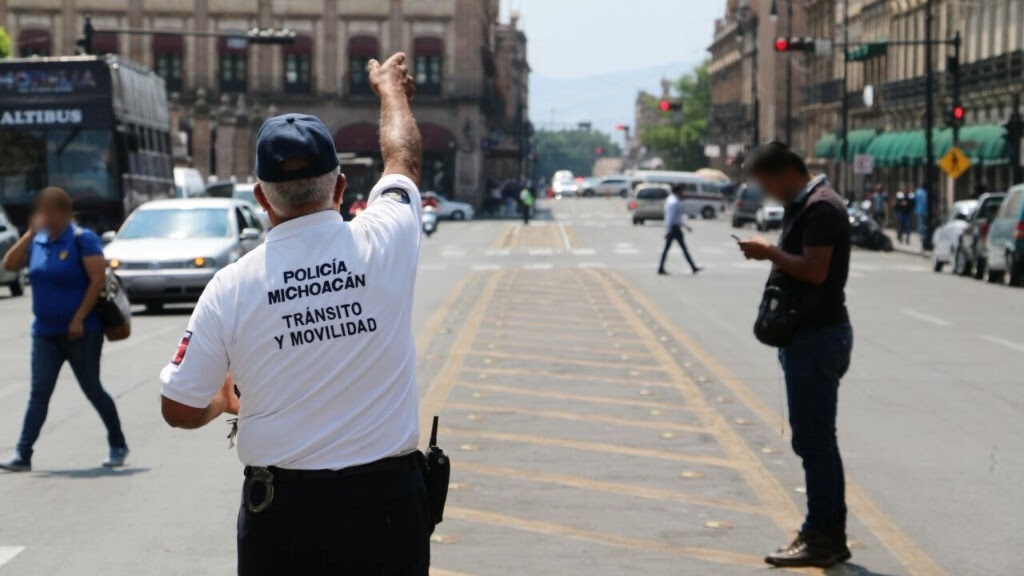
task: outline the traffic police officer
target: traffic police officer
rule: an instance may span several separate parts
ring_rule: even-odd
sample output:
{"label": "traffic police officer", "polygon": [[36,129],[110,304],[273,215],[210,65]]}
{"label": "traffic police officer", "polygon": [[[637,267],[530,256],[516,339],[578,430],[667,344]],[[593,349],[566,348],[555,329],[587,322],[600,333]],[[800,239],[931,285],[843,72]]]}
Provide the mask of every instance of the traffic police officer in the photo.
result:
{"label": "traffic police officer", "polygon": [[370,61],[370,82],[381,101],[381,149],[385,174],[369,195],[367,208],[349,224],[338,213],[346,184],[328,128],[316,117],[291,114],[268,119],[258,134],[255,196],[274,224],[263,245],[218,273],[202,295],[171,362],[161,373],[163,416],[172,427],[199,428],[224,413],[238,414],[238,454],[246,469],[242,505],[237,522],[239,575],[330,574],[428,576],[430,522],[426,490],[418,459],[418,406],[411,315],[419,246],[421,139],[409,105],[415,89],[401,53],[382,64]]}

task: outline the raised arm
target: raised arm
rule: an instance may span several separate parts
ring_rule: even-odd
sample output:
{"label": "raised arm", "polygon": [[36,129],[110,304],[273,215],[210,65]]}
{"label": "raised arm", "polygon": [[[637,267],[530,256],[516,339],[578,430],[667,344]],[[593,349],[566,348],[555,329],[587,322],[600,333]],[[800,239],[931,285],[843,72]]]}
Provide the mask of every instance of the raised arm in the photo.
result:
{"label": "raised arm", "polygon": [[421,136],[409,104],[415,93],[415,83],[405,64],[405,53],[397,53],[382,64],[375,60],[371,60],[368,66],[370,84],[381,100],[380,142],[384,166],[384,175],[397,174],[406,176],[418,185],[421,177],[422,153]]}

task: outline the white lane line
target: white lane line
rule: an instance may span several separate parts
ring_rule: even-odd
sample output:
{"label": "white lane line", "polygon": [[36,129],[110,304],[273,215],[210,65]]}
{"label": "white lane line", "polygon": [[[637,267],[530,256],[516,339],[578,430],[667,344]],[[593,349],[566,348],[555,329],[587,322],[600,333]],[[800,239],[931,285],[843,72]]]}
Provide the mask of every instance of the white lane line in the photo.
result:
{"label": "white lane line", "polygon": [[501,269],[501,266],[497,264],[477,264],[472,266],[472,271],[496,271]]}
{"label": "white lane line", "polygon": [[565,251],[572,251],[572,246],[571,241],[565,228],[564,223],[558,223],[558,227]]}
{"label": "white lane line", "polygon": [[553,268],[553,264],[549,263],[538,263],[534,264],[527,264],[522,267],[526,270],[548,270]]}
{"label": "white lane line", "polygon": [[904,308],[899,310],[900,313],[906,316],[914,318],[937,326],[946,327],[952,326],[952,323],[946,320],[915,310],[908,308]]}
{"label": "white lane line", "polygon": [[1021,344],[995,336],[989,335],[981,335],[980,338],[989,342],[994,343],[1019,352],[1024,352],[1024,344]]}
{"label": "white lane line", "polygon": [[507,256],[511,254],[511,249],[490,249],[485,253],[489,256]]}
{"label": "white lane line", "polygon": [[597,253],[595,249],[585,248],[581,249],[576,249],[572,251],[572,254],[576,256],[591,256]]}
{"label": "white lane line", "polygon": [[541,249],[530,249],[527,253],[531,256],[549,256],[554,254],[554,250],[549,248],[545,248]]}
{"label": "white lane line", "polygon": [[582,262],[577,265],[578,268],[606,268],[609,266],[603,262]]}
{"label": "white lane line", "polygon": [[2,566],[11,560],[23,551],[26,548],[23,546],[0,546],[0,566]]}

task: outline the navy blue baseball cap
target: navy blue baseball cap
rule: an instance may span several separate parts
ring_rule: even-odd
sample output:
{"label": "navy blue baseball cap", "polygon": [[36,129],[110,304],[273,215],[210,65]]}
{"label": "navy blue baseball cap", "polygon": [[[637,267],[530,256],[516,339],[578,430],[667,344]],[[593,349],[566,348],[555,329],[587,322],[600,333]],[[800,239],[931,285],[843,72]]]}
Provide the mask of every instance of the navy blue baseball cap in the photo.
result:
{"label": "navy blue baseball cap", "polygon": [[316,116],[297,114],[286,114],[270,118],[265,121],[258,132],[256,150],[256,175],[259,180],[266,182],[282,182],[321,176],[337,168],[339,163],[333,139],[326,125]]}

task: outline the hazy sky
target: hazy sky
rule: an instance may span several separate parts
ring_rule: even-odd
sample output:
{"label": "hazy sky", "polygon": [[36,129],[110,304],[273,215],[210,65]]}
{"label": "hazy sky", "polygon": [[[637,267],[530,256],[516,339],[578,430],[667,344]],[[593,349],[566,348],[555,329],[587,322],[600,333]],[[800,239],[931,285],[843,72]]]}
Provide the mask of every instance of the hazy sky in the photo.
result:
{"label": "hazy sky", "polygon": [[713,20],[724,12],[725,0],[502,0],[503,20],[512,8],[521,12],[521,25],[528,35],[530,64],[536,73],[559,78],[578,77],[700,59],[707,55],[706,49],[713,35]]}

